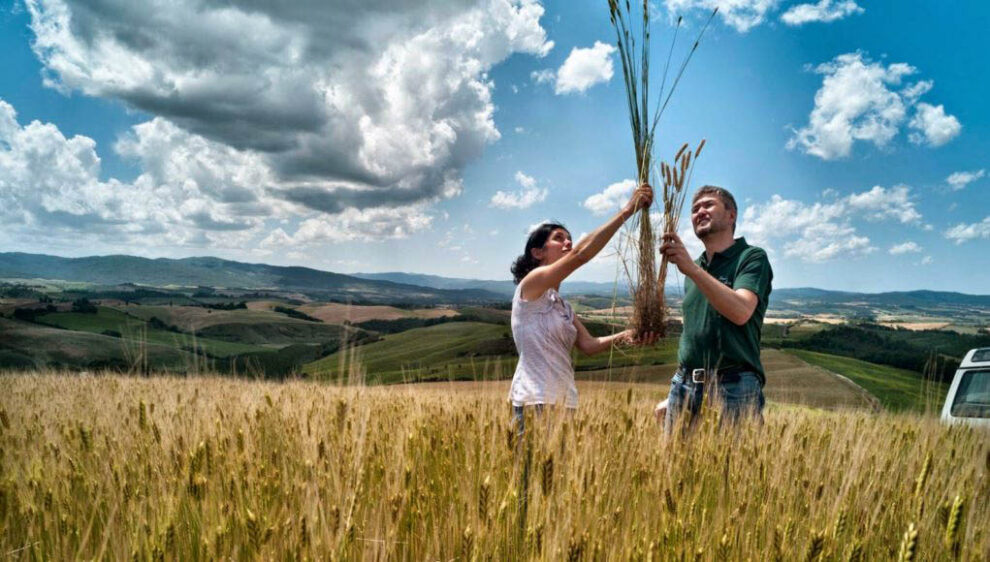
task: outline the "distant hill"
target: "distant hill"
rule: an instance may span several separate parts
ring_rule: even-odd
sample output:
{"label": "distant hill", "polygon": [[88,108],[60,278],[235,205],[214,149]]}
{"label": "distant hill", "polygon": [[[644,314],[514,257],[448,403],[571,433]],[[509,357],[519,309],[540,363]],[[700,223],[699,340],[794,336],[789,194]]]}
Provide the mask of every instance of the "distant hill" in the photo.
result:
{"label": "distant hill", "polygon": [[261,290],[296,291],[316,298],[376,302],[403,302],[423,304],[463,304],[505,301],[505,294],[476,288],[441,289],[379,280],[367,279],[302,267],[284,267],[261,264],[251,264],[210,257],[175,259],[161,258],[153,259],[124,255],[98,256],[74,258],[22,253],[0,253],[0,278],[51,279],[107,285],[135,284],[159,287],[172,286],[230,288]]}
{"label": "distant hill", "polygon": [[864,304],[878,306],[919,307],[944,306],[944,305],[957,306],[990,307],[990,295],[975,295],[953,292],[946,292],[923,290],[901,292],[863,293],[832,291],[814,288],[786,288],[782,289],[774,289],[770,297],[771,306],[789,301],[798,301],[804,303],[833,304]]}
{"label": "distant hill", "polygon": [[[773,288],[770,300],[770,307],[785,305],[787,301],[798,301],[805,304],[846,304],[909,307],[926,307],[946,305],[959,306],[990,307],[990,295],[973,295],[961,293],[922,290],[902,292],[864,293],[837,291],[814,288]],[[511,280],[480,280],[398,272],[380,273],[355,273],[350,275],[365,279],[382,280],[441,289],[480,289],[511,296],[515,288]],[[612,295],[617,289],[621,297],[628,294],[626,283],[609,283],[574,281],[566,281],[562,286],[562,292],[572,294]],[[668,294],[679,298],[682,289],[678,287],[668,287]]]}
{"label": "distant hill", "polygon": [[[0,278],[45,279],[92,283],[100,285],[118,285],[130,283],[158,287],[176,286],[300,292],[316,299],[377,303],[443,304],[466,304],[506,302],[516,289],[511,280],[481,280],[399,272],[342,274],[301,267],[288,267],[245,263],[211,257],[199,257],[180,259],[153,259],[124,255],[66,258],[48,255],[20,253],[0,253]],[[901,310],[937,311],[950,316],[959,311],[986,314],[990,309],[990,296],[922,290],[902,292],[862,293],[835,291],[813,288],[774,288],[770,300],[770,309],[796,309],[805,312],[840,312],[848,315],[874,308],[894,308]],[[562,287],[562,292],[571,295],[627,296],[626,284],[568,281]],[[672,286],[667,292],[675,301],[679,299],[681,286]]]}
{"label": "distant hill", "polygon": [[[382,280],[410,284],[439,289],[478,289],[498,293],[508,297],[512,296],[516,286],[511,280],[481,280],[461,278],[451,278],[433,275],[396,272],[385,272],[383,273],[357,273],[349,274],[355,277],[372,280]],[[561,286],[561,292],[565,294],[605,295],[611,296],[614,291],[618,291],[619,296],[626,296],[628,292],[627,284],[623,282],[618,284],[610,283],[575,281],[568,280]]]}

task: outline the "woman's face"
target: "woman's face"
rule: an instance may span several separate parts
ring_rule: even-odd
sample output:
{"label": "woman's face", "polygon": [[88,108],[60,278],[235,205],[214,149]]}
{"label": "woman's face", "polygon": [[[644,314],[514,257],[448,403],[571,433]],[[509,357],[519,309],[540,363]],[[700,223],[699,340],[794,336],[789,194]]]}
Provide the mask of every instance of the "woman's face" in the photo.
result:
{"label": "woman's face", "polygon": [[540,261],[540,265],[548,265],[557,261],[572,249],[572,242],[570,233],[564,229],[559,228],[552,231],[549,237],[542,248],[532,250],[534,257]]}

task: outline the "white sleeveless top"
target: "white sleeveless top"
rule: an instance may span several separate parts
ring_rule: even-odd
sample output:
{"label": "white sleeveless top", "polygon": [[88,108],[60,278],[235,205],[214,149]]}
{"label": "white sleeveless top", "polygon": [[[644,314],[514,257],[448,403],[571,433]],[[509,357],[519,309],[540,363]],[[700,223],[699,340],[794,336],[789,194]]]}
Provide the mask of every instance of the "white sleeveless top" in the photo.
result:
{"label": "white sleeveless top", "polygon": [[569,408],[576,408],[578,404],[577,393],[570,353],[578,334],[574,322],[574,313],[570,305],[552,287],[536,300],[526,301],[521,298],[521,289],[517,287],[512,301],[511,328],[519,358],[510,389],[509,398],[514,406],[541,404],[561,404]]}

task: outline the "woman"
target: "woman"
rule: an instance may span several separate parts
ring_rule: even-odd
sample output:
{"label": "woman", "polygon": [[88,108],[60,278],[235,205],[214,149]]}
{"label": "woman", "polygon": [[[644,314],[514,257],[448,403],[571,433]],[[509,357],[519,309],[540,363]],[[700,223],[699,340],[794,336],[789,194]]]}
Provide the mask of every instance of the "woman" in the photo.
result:
{"label": "woman", "polygon": [[603,337],[592,337],[570,306],[558,293],[561,282],[578,268],[592,259],[608,242],[623,223],[639,209],[649,207],[653,199],[653,189],[645,184],[638,188],[620,212],[584,238],[573,248],[570,233],[560,224],[546,223],[539,226],[529,236],[523,254],[517,258],[511,269],[517,288],[512,301],[511,327],[519,358],[510,391],[510,397],[518,432],[522,432],[524,406],[560,405],[572,409],[577,407],[577,393],[570,351],[575,345],[583,354],[591,355],[609,349],[612,344],[650,344],[656,339],[651,333],[638,342],[632,329]]}

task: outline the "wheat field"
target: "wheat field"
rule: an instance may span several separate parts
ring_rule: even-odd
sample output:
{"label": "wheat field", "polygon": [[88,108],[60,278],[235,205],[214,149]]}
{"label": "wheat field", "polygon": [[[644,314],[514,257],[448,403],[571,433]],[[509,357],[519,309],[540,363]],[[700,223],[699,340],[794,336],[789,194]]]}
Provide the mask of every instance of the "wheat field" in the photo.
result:
{"label": "wheat field", "polygon": [[6,560],[853,560],[987,560],[990,549],[990,440],[985,432],[940,426],[932,417],[815,410],[772,405],[763,424],[720,429],[713,411],[689,436],[664,437],[652,419],[651,406],[664,390],[658,385],[601,384],[582,388],[581,406],[573,416],[551,411],[530,420],[524,440],[512,431],[504,386],[342,387],[304,382],[269,383],[211,377],[151,379],[30,373],[0,376],[0,554]]}

